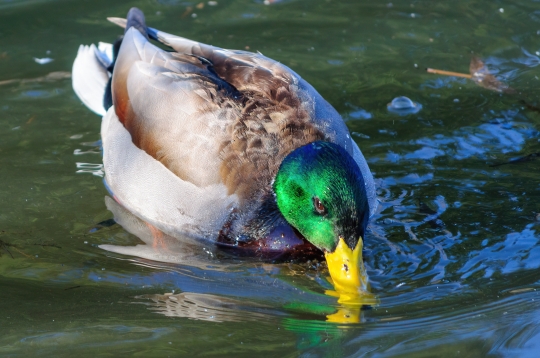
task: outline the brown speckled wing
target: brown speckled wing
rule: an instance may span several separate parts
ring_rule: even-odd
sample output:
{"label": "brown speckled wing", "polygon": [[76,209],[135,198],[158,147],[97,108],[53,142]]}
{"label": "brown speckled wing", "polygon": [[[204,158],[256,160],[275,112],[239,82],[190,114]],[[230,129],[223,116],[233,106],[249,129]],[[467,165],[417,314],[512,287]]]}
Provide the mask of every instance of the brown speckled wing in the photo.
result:
{"label": "brown speckled wing", "polygon": [[[308,83],[287,67],[260,54],[222,49],[154,30],[161,42],[173,48],[177,52],[168,53],[153,45],[136,30],[130,29],[126,33],[113,75],[113,94],[117,115],[131,135],[134,143],[163,164],[180,178],[201,186],[219,183],[225,183],[229,194],[236,194],[241,204],[239,211],[249,213],[260,198],[267,194],[282,160],[290,151],[315,140],[327,140],[340,145],[355,157],[355,146],[341,117]],[[372,177],[365,181],[372,183]]]}
{"label": "brown speckled wing", "polygon": [[135,145],[159,161],[180,178],[199,186],[211,185],[219,182],[220,154],[220,143],[227,141],[229,128],[241,112],[234,100],[230,98],[213,74],[196,57],[165,52],[150,43],[137,30],[131,29],[126,32],[115,67],[112,84],[113,100],[117,116],[129,132]]}
{"label": "brown speckled wing", "polygon": [[259,54],[249,52],[226,50],[157,31],[159,40],[180,53],[188,53],[208,59],[217,75],[235,87],[244,97],[241,110],[241,116],[232,128],[230,138],[222,144],[221,156],[224,160],[220,169],[220,174],[230,191],[236,193],[242,198],[256,199],[263,191],[268,190],[283,158],[293,150],[303,145],[316,140],[325,140],[337,143],[353,154],[353,145],[346,127],[338,113],[306,82],[292,70],[276,61]]}
{"label": "brown speckled wing", "polygon": [[262,97],[279,101],[286,97],[293,97],[301,103],[302,108],[306,110],[310,118],[310,123],[330,137],[330,140],[342,145],[352,155],[351,139],[347,136],[349,132],[341,117],[329,103],[321,97],[317,91],[292,70],[286,66],[259,53],[234,50],[228,50],[208,45],[152,29],[162,43],[173,48],[176,52],[192,54],[206,58],[213,63],[213,67],[218,75],[241,91],[256,93]]}

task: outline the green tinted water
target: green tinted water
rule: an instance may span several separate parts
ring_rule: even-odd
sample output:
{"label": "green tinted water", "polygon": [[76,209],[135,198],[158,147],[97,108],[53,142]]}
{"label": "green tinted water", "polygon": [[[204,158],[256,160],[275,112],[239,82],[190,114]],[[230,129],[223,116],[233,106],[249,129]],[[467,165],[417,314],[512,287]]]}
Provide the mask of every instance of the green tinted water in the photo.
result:
{"label": "green tinted water", "polygon": [[[267,6],[261,1],[218,1],[217,7],[173,0],[141,1],[0,1],[0,81],[16,79],[0,85],[0,246],[0,355],[87,356],[138,355],[263,356],[536,356],[540,346],[540,249],[538,160],[492,167],[538,151],[540,116],[530,105],[538,105],[540,18],[538,1],[373,2],[345,1],[285,1]],[[150,26],[223,47],[259,51],[291,67],[312,84],[343,115],[375,174],[381,204],[366,236],[364,255],[373,289],[381,304],[359,312],[359,324],[341,325],[326,322],[326,316],[340,308],[333,298],[323,294],[329,287],[324,272],[305,264],[266,264],[211,257],[202,250],[178,266],[109,253],[96,246],[100,244],[134,245],[142,242],[118,225],[92,230],[99,223],[112,217],[105,205],[100,167],[99,138],[100,120],[79,102],[68,78],[43,78],[53,71],[69,71],[79,45],[114,40],[120,30],[104,20],[108,16],[124,17],[131,5],[142,8]],[[467,72],[471,53],[479,54],[496,76],[520,92],[516,95],[504,95],[476,86],[472,81],[425,73],[425,67]],[[387,112],[387,102],[403,94],[424,106],[420,113],[401,117]],[[37,64],[32,57],[55,59],[48,64]]]}

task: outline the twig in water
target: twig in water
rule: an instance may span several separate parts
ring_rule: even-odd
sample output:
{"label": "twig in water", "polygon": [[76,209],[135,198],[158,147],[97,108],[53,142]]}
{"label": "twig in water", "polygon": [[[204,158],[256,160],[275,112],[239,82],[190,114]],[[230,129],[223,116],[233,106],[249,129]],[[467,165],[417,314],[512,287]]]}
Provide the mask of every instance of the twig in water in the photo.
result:
{"label": "twig in water", "polygon": [[510,94],[515,94],[516,90],[510,87],[504,83],[498,80],[495,76],[490,73],[488,69],[480,58],[473,56],[470,63],[469,74],[455,72],[428,68],[425,70],[430,73],[459,77],[470,79],[478,85],[482,87],[496,92]]}
{"label": "twig in water", "polygon": [[429,68],[426,68],[426,71],[429,73],[445,75],[450,76],[461,77],[471,79],[473,75],[461,73],[450,71],[441,70]]}

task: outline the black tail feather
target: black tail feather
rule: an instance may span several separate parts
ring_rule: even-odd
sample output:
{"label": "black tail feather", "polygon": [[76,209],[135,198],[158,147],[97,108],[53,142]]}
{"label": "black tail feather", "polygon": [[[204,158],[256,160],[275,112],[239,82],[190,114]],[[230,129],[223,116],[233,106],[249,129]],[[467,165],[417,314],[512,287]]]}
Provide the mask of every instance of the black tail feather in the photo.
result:
{"label": "black tail feather", "polygon": [[111,64],[107,69],[111,75],[107,84],[104,95],[103,100],[103,105],[106,111],[113,105],[112,96],[112,75],[121,44],[122,44],[123,36],[120,36],[113,45],[113,60]]}
{"label": "black tail feather", "polygon": [[127,17],[127,23],[125,29],[126,32],[129,28],[134,27],[144,36],[148,39],[147,28],[145,21],[144,13],[139,9],[134,7],[129,10]]}

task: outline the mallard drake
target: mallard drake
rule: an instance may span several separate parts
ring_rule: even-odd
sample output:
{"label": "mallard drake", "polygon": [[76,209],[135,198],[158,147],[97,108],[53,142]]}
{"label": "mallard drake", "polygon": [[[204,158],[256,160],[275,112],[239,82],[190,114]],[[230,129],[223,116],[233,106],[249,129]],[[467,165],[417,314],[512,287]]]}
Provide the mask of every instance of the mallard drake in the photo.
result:
{"label": "mallard drake", "polygon": [[[271,258],[284,255],[300,257],[324,253],[335,285],[358,286],[358,263],[362,261],[362,243],[369,216],[375,211],[377,203],[373,179],[365,159],[338,113],[315,89],[289,68],[259,53],[223,49],[169,34],[146,26],[143,12],[133,7],[125,19],[113,18],[108,19],[125,28],[124,36],[113,45],[81,46],[73,67],[73,87],[78,96],[90,109],[103,116],[101,131],[106,185],[117,202],[145,222],[174,238],[190,237],[208,241],[243,254]],[[150,42],[157,41],[173,49],[166,52]]]}

